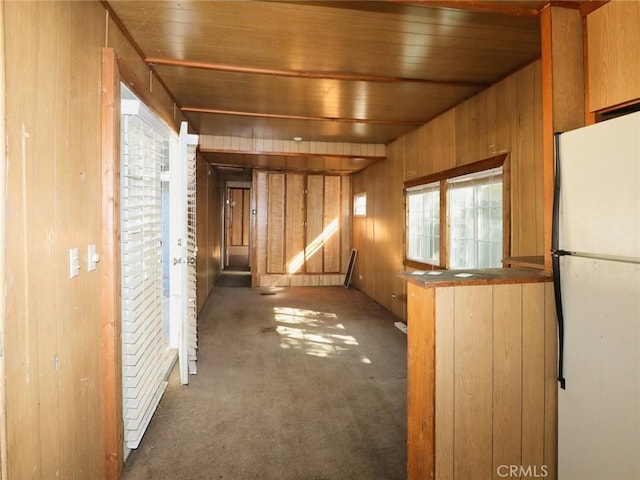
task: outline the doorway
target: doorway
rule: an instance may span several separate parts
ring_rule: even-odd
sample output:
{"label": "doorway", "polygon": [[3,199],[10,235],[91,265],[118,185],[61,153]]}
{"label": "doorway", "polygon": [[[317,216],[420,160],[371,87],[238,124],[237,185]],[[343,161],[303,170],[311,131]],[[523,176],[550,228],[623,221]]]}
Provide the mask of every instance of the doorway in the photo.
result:
{"label": "doorway", "polygon": [[250,220],[251,210],[251,183],[243,182],[227,182],[226,189],[225,213],[224,218],[225,256],[224,269],[226,270],[250,272],[251,268],[250,243],[251,243],[251,224]]}
{"label": "doorway", "polygon": [[228,181],[225,184],[224,200],[223,229],[224,260],[221,274],[217,278],[215,286],[220,287],[251,287],[251,246],[252,242],[251,221],[251,202],[252,182]]}

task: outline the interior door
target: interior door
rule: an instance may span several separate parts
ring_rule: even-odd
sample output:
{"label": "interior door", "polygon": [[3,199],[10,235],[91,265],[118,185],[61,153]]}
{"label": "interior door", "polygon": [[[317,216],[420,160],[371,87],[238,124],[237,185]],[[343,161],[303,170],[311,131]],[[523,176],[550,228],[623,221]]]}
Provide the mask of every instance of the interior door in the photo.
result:
{"label": "interior door", "polygon": [[229,187],[227,190],[227,214],[226,237],[226,262],[225,267],[249,267],[249,230],[250,208],[250,188],[241,187]]}
{"label": "interior door", "polygon": [[189,383],[189,374],[197,373],[196,355],[197,343],[196,263],[196,150],[199,136],[188,134],[187,123],[182,121],[177,149],[171,160],[170,170],[171,182],[170,192],[171,214],[170,249],[171,253],[170,298],[170,311],[173,319],[178,319],[177,338],[172,339],[179,351],[179,363],[181,383],[184,385]]}

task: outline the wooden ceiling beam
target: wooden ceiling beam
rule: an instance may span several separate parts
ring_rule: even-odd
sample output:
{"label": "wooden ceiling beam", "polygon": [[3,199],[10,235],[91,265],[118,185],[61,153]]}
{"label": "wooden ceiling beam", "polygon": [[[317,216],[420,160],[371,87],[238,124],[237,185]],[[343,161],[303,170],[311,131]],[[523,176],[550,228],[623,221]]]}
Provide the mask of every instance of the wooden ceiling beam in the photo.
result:
{"label": "wooden ceiling beam", "polygon": [[321,158],[344,159],[357,159],[378,161],[386,159],[386,156],[367,155],[357,154],[342,154],[326,153],[304,152],[278,151],[244,150],[224,149],[220,148],[204,147],[200,146],[199,151],[203,153],[216,153],[223,154],[246,155],[256,155],[282,157],[303,158]]}
{"label": "wooden ceiling beam", "polygon": [[483,82],[477,82],[415,78],[369,75],[345,73],[300,71],[269,69],[228,65],[181,60],[158,58],[146,58],[145,61],[150,66],[162,66],[191,68],[232,73],[236,73],[301,78],[331,80],[356,81],[390,83],[416,83],[471,87],[487,88],[490,84]]}
{"label": "wooden ceiling beam", "polygon": [[497,2],[474,0],[387,0],[391,2],[417,6],[440,8],[446,8],[458,10],[464,10],[509,16],[526,17],[540,17],[540,10]]}
{"label": "wooden ceiling beam", "polygon": [[229,115],[266,118],[290,120],[325,121],[343,123],[359,123],[377,125],[408,126],[422,126],[426,121],[399,121],[383,120],[363,119],[347,118],[325,117],[305,116],[295,115],[273,114],[253,112],[227,111],[229,110],[212,109],[192,107],[182,107],[181,112],[188,112],[210,114]]}

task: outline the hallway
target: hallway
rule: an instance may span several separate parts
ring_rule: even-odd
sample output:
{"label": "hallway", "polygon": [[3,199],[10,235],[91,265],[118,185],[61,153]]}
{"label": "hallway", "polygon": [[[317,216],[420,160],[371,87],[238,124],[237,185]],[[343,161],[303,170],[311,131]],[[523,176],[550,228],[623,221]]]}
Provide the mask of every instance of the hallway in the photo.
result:
{"label": "hallway", "polygon": [[166,392],[139,448],[130,455],[123,476],[125,480],[173,480],[220,479],[235,480],[406,479],[406,335],[394,326],[395,317],[360,292],[339,287],[247,288],[215,287],[200,316],[199,329],[198,374],[190,377],[190,384],[182,388],[175,368]]}

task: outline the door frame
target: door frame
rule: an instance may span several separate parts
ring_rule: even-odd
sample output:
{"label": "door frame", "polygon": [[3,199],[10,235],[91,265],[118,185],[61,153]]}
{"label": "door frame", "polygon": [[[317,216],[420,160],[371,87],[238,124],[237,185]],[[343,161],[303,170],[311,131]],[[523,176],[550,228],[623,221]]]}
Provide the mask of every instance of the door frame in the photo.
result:
{"label": "door frame", "polygon": [[120,250],[120,144],[118,140],[120,136],[120,74],[117,57],[113,49],[102,48],[102,129],[101,133],[102,179],[101,274],[102,297],[101,302],[102,336],[103,394],[105,457],[105,471],[107,479],[119,479],[124,461],[124,430],[122,396],[121,293]]}
{"label": "door frame", "polygon": [[228,231],[228,214],[230,198],[229,199],[228,193],[230,188],[247,189],[249,190],[249,217],[248,221],[249,231],[248,260],[249,269],[252,270],[253,260],[252,256],[253,234],[254,229],[252,219],[253,213],[252,215],[253,204],[252,200],[253,196],[253,182],[249,181],[232,181],[230,180],[225,182],[223,198],[222,233],[222,270],[226,269],[228,265],[228,261],[229,251],[227,243]]}

